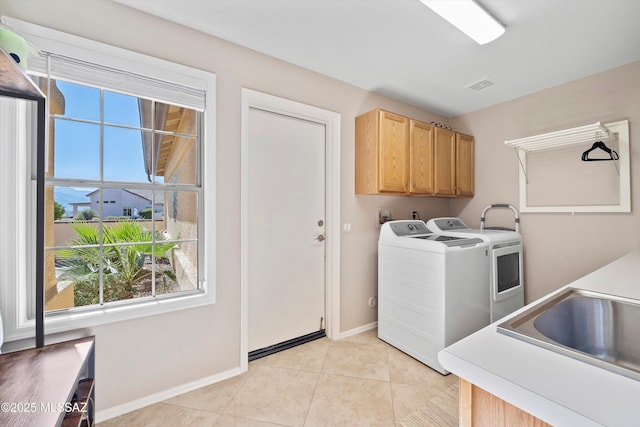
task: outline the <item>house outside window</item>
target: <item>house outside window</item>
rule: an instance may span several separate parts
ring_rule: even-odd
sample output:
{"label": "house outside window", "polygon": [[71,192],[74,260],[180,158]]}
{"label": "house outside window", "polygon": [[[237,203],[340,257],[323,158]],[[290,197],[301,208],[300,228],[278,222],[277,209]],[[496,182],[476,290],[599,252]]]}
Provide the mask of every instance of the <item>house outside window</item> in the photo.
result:
{"label": "house outside window", "polygon": [[[215,75],[139,55],[33,25],[12,20],[13,25],[42,50],[39,56],[30,59],[27,72],[47,96],[48,126],[45,202],[45,309],[49,331],[63,330],[157,313],[215,302],[213,282],[208,283],[204,259],[212,260],[213,251],[204,248],[205,230],[211,235],[213,227],[205,218],[207,214],[205,188],[214,178],[203,174],[204,157],[213,160],[213,122],[215,93]],[[54,204],[64,208],[63,219],[53,220]],[[27,292],[15,291],[16,296],[34,294],[27,283],[23,283]],[[84,322],[71,321],[75,312],[83,312]],[[90,321],[92,311],[98,315],[95,322]],[[19,302],[29,306],[28,296]],[[65,39],[65,45],[57,43],[56,39]],[[69,39],[78,43],[69,48]]]}

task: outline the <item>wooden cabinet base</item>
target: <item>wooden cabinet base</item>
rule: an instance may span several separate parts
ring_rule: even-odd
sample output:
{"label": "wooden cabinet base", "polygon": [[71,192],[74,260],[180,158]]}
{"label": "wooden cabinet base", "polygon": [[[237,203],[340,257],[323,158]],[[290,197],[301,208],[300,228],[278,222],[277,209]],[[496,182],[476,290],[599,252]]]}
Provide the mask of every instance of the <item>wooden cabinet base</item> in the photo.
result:
{"label": "wooden cabinet base", "polygon": [[522,410],[517,407],[512,405],[465,380],[460,378],[459,425],[463,427],[480,427],[484,426],[491,427],[507,426],[534,427],[545,427],[550,425]]}

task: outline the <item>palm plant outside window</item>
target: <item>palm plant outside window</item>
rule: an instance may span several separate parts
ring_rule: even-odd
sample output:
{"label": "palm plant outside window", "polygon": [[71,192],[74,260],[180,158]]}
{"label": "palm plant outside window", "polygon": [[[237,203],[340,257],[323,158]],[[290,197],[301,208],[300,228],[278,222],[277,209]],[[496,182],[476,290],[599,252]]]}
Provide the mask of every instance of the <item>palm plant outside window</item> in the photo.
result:
{"label": "palm plant outside window", "polygon": [[[45,267],[45,310],[49,312],[108,304],[121,304],[130,301],[174,296],[201,290],[198,270],[201,191],[200,174],[201,112],[191,108],[63,79],[40,76],[39,80],[49,102],[49,132],[46,198],[47,209]],[[62,219],[54,220],[54,205],[64,207]]]}
{"label": "palm plant outside window", "polygon": [[[44,272],[45,335],[206,306],[216,302],[216,75],[205,67],[196,68],[98,42],[3,16],[0,20],[23,36],[32,46],[27,63],[27,73],[46,96],[47,141],[44,157],[34,143],[39,111],[26,102],[0,102],[6,126],[0,127],[0,138],[7,141],[2,151],[3,175],[7,190],[0,209],[5,250],[2,257],[5,267],[0,272],[3,282],[14,286],[0,286],[0,309],[3,314],[5,343],[34,337],[37,300],[41,294],[35,280]],[[43,195],[36,178],[41,173],[45,174],[46,187]],[[37,213],[44,198],[45,220]],[[42,240],[36,235],[44,227]]]}

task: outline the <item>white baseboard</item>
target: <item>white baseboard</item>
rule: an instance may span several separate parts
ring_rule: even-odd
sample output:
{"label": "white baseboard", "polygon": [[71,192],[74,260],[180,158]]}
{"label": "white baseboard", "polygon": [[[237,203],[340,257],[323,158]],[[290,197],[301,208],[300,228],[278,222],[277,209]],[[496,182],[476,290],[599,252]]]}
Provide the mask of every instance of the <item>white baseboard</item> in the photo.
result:
{"label": "white baseboard", "polygon": [[[150,395],[119,405],[96,412],[95,418],[97,422],[102,422],[147,406],[163,401],[181,394],[189,392],[199,388],[214,384],[239,375],[243,373],[242,369],[239,367],[211,376],[207,377]],[[377,321],[341,333],[333,339],[342,339],[377,328]]]}
{"label": "white baseboard", "polygon": [[341,339],[349,337],[364,332],[377,328],[378,322],[376,321],[359,327],[343,332],[341,332],[336,339]]}
{"label": "white baseboard", "polygon": [[169,389],[140,398],[129,402],[96,412],[95,417],[96,423],[105,421],[124,414],[168,399],[187,392],[232,378],[243,373],[240,367],[207,377]]}

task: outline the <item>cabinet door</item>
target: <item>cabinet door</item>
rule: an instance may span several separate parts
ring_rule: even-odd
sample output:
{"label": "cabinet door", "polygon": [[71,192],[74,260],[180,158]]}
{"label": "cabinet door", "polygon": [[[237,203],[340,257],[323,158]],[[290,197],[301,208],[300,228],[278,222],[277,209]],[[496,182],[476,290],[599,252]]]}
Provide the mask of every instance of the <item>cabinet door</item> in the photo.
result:
{"label": "cabinet door", "polygon": [[456,195],[469,197],[474,195],[474,139],[470,136],[462,134],[456,134]]}
{"label": "cabinet door", "polygon": [[434,194],[441,196],[455,196],[455,150],[456,136],[455,132],[434,126],[434,183],[435,189]]}
{"label": "cabinet door", "polygon": [[378,194],[379,179],[378,154],[379,140],[378,136],[379,128],[379,110],[372,110],[355,118],[355,190],[356,194]]}
{"label": "cabinet door", "polygon": [[434,193],[433,164],[433,126],[418,121],[410,120],[410,186],[409,190],[411,194],[425,194],[430,195]]}
{"label": "cabinet door", "polygon": [[405,117],[384,111],[380,111],[379,150],[379,192],[404,192],[408,191],[408,184],[409,172],[408,168],[409,158],[409,120]]}

